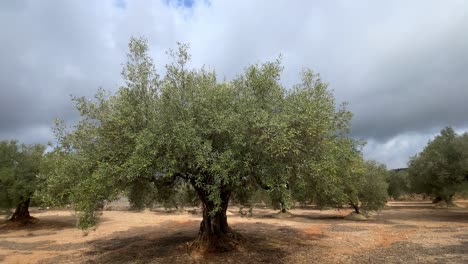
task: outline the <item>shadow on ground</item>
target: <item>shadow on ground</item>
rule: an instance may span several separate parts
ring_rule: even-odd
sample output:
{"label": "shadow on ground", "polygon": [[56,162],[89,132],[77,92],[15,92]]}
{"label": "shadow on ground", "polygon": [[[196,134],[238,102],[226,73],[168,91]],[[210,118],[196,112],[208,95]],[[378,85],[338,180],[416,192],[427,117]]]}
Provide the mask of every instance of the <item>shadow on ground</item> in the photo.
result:
{"label": "shadow on ground", "polygon": [[284,226],[271,225],[262,223],[248,224],[238,224],[231,226],[246,239],[245,243],[236,251],[224,253],[195,256],[188,251],[188,244],[196,238],[199,225],[199,221],[191,221],[183,224],[176,224],[171,222],[163,223],[156,227],[143,227],[135,228],[122,232],[116,232],[110,237],[86,243],[88,247],[79,253],[63,255],[48,259],[40,263],[66,263],[75,261],[89,263],[223,263],[235,261],[237,263],[283,263],[290,253],[299,250],[314,250],[307,247],[307,242],[321,239],[323,236],[306,234],[296,229]]}
{"label": "shadow on ground", "polygon": [[322,220],[343,220],[344,216],[339,214],[338,212],[334,212],[326,214],[322,213],[317,209],[311,209],[307,211],[307,214],[297,214],[289,212],[285,214],[280,213],[276,212],[275,213],[267,212],[269,213],[261,212],[257,212],[254,210],[253,216],[246,216],[246,218],[255,219],[281,219],[286,221],[307,222],[312,222],[315,220],[319,221]]}
{"label": "shadow on ground", "polygon": [[86,247],[86,243],[75,243],[59,244],[55,241],[49,240],[40,241],[36,242],[18,242],[2,240],[0,243],[0,248],[3,249],[21,252],[21,254],[25,254],[25,252],[32,251],[61,251],[81,249]]}
{"label": "shadow on ground", "polygon": [[384,216],[387,221],[403,220],[404,221],[425,221],[423,222],[432,221],[445,222],[464,223],[468,223],[468,211],[464,210],[454,209],[446,209],[420,210],[407,210],[403,212],[399,210],[393,210],[393,208],[390,210],[384,210]]}
{"label": "shadow on ground", "polygon": [[76,228],[76,222],[73,218],[66,216],[58,216],[53,219],[37,219],[31,223],[26,224],[20,224],[7,221],[0,221],[0,233],[5,234],[16,231],[20,230],[35,231],[43,230],[54,231],[59,231],[65,229],[72,228]]}
{"label": "shadow on ground", "polygon": [[[36,218],[33,222],[26,224],[15,223],[5,220],[0,222],[0,234],[6,234],[17,231],[21,230],[25,230],[29,232],[26,236],[31,236],[40,235],[40,236],[56,234],[58,232],[65,229],[76,229],[76,217],[73,215],[49,215],[47,216],[41,216],[40,218]],[[99,220],[99,225],[108,221],[109,219],[106,217],[101,217]],[[42,232],[39,234],[33,234],[38,231]]]}
{"label": "shadow on ground", "polygon": [[373,250],[367,254],[359,255],[351,255],[347,260],[351,263],[468,263],[468,241],[466,240],[458,244],[452,245],[442,245],[423,246],[415,243],[407,242],[398,242],[389,247],[381,248]]}

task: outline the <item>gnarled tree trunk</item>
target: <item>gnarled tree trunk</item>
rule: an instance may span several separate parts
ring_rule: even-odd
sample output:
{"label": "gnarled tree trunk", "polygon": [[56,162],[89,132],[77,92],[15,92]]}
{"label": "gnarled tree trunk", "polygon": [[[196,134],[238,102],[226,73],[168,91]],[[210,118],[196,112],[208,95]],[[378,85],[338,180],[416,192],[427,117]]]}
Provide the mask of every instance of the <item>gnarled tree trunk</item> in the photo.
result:
{"label": "gnarled tree trunk", "polygon": [[225,191],[221,192],[221,197],[222,201],[218,210],[214,211],[215,206],[213,202],[208,200],[206,193],[201,190],[197,190],[203,203],[203,218],[201,222],[198,237],[191,246],[203,252],[224,252],[233,250],[237,245],[241,237],[228,226],[226,213],[228,206],[230,193]]}
{"label": "gnarled tree trunk", "polygon": [[30,202],[30,198],[29,196],[26,200],[22,199],[22,202],[19,203],[14,213],[9,220],[15,222],[22,222],[24,223],[30,221],[33,217],[30,216],[29,209]]}
{"label": "gnarled tree trunk", "polygon": [[283,213],[287,213],[288,212],[287,208],[283,202],[281,202],[280,205],[280,212]]}
{"label": "gnarled tree trunk", "polygon": [[353,208],[355,210],[356,214],[360,214],[361,213],[360,210],[358,203],[350,202],[350,204]]}
{"label": "gnarled tree trunk", "polygon": [[289,185],[286,185],[286,188],[281,190],[280,196],[279,199],[279,205],[280,213],[285,214],[289,213],[288,212],[291,208],[291,193],[289,187]]}
{"label": "gnarled tree trunk", "polygon": [[454,194],[448,194],[450,195],[446,195],[444,198],[445,203],[446,201],[447,206],[455,206],[454,202],[453,201]]}
{"label": "gnarled tree trunk", "polygon": [[443,200],[441,196],[436,196],[432,201],[433,205],[434,204],[438,203]]}
{"label": "gnarled tree trunk", "polygon": [[453,200],[454,194],[447,194],[445,195],[441,195],[436,197],[432,202],[433,204],[437,204],[443,201],[444,202],[445,202],[447,207],[451,207],[456,205],[453,202]]}

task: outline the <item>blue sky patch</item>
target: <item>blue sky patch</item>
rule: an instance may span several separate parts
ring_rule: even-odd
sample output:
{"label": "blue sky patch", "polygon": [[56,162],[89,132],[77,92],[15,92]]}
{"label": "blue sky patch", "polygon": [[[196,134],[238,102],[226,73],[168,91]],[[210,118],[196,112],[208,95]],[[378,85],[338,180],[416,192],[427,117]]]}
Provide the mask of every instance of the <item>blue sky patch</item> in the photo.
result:
{"label": "blue sky patch", "polygon": [[175,5],[181,7],[191,8],[193,5],[195,1],[196,0],[165,0],[166,4],[171,5]]}
{"label": "blue sky patch", "polygon": [[125,0],[114,0],[114,5],[117,7],[125,9],[127,4]]}

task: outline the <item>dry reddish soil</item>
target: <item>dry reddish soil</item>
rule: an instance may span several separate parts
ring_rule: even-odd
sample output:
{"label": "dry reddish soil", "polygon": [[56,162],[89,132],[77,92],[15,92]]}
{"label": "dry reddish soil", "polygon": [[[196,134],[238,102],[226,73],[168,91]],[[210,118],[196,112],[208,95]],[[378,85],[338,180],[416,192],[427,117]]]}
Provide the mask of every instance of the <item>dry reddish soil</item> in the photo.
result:
{"label": "dry reddish soil", "polygon": [[429,202],[409,202],[390,202],[386,208],[366,221],[355,222],[342,219],[350,210],[329,210],[297,209],[291,210],[291,216],[279,218],[275,211],[256,208],[252,217],[241,217],[238,213],[238,208],[229,208],[228,219],[231,226],[245,238],[245,242],[237,251],[217,254],[201,255],[188,251],[187,245],[196,237],[201,216],[193,212],[171,213],[160,210],[139,212],[121,211],[104,211],[99,227],[87,235],[75,228],[75,217],[72,211],[44,211],[34,210],[30,213],[37,218],[36,223],[26,227],[16,226],[4,221],[0,221],[0,262],[9,263],[468,263],[468,201],[458,201],[459,208],[436,208]]}

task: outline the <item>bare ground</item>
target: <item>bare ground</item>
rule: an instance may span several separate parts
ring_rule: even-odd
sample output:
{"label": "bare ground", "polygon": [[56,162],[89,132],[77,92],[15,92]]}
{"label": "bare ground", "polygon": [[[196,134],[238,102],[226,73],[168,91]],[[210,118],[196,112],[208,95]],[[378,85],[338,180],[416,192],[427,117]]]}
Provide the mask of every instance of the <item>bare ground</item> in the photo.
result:
{"label": "bare ground", "polygon": [[276,212],[268,209],[255,209],[252,217],[241,217],[237,212],[238,208],[230,208],[228,219],[231,226],[247,239],[245,243],[238,251],[220,254],[200,255],[189,252],[186,245],[196,237],[201,216],[197,214],[185,213],[176,214],[159,211],[132,212],[126,211],[105,211],[100,224],[96,230],[85,236],[82,231],[75,228],[75,217],[72,211],[41,211],[35,210],[30,213],[37,218],[36,223],[26,227],[16,226],[6,222],[0,222],[0,262],[9,263],[468,263],[468,202],[459,202],[460,208],[436,208],[428,202],[390,202],[386,209],[364,222],[347,221],[342,218],[351,211],[297,209],[291,210],[291,217],[278,218]]}

